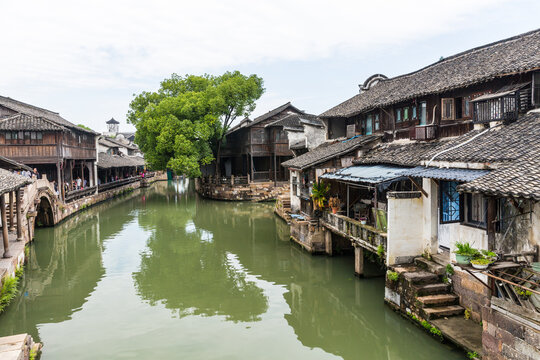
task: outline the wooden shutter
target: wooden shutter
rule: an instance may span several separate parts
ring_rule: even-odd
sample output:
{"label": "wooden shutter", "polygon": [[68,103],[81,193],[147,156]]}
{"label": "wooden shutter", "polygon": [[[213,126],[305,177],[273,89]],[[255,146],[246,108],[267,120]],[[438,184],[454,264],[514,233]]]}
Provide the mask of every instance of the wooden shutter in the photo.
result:
{"label": "wooden shutter", "polygon": [[454,120],[455,118],[455,112],[454,99],[452,98],[442,98],[441,101],[441,119],[444,120]]}

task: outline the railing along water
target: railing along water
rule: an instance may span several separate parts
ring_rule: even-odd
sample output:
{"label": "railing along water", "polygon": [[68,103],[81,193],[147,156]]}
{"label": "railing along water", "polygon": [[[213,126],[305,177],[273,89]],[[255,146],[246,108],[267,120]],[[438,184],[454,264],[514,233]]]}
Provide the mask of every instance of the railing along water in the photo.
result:
{"label": "railing along water", "polygon": [[363,224],[360,222],[342,215],[325,212],[323,216],[323,225],[330,230],[355,242],[362,246],[377,252],[378,247],[381,246],[386,250],[387,242],[387,234],[371,226]]}

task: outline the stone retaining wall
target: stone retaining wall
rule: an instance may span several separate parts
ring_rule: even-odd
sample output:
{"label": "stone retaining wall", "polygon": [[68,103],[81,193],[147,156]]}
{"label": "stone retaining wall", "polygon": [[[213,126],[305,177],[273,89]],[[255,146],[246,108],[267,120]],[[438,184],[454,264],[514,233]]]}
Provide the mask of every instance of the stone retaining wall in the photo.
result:
{"label": "stone retaining wall", "polygon": [[195,182],[196,191],[204,197],[217,200],[238,201],[256,201],[275,200],[278,196],[290,193],[289,192],[290,183],[278,183],[275,186],[273,182],[252,182],[248,184],[237,184],[233,185],[229,184],[216,184],[204,183],[197,178]]}
{"label": "stone retaining wall", "polygon": [[[489,289],[478,280],[469,274],[456,268],[454,273],[451,277],[454,293],[459,296],[461,305],[469,311],[471,319],[479,323],[482,321],[482,309],[490,306],[490,299],[491,295]],[[484,277],[483,281],[487,284],[487,277],[481,274],[477,274],[478,277]]]}

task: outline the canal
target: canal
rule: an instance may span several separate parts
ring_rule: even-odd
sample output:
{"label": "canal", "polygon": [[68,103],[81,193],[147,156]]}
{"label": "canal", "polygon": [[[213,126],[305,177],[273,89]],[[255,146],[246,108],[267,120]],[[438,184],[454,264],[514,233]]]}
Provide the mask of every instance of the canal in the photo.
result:
{"label": "canal", "polygon": [[[288,241],[287,225],[273,214],[271,204],[217,202],[201,199],[192,192],[187,184],[180,182],[158,182],[151,187],[86,210],[55,227],[37,230],[19,295],[0,318],[0,336],[27,332],[45,345],[42,359],[162,359],[166,358],[205,359],[464,359],[463,353],[442,344],[392,311],[383,303],[384,279],[380,275],[358,280],[353,274],[353,256],[311,256]],[[375,276],[382,271],[373,263],[367,272]]]}

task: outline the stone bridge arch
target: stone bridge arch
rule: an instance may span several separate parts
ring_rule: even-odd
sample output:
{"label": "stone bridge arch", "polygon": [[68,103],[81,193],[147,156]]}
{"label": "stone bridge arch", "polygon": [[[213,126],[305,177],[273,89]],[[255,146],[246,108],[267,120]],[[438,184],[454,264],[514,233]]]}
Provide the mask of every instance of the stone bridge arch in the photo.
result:
{"label": "stone bridge arch", "polygon": [[36,195],[34,202],[35,202],[36,216],[34,224],[37,227],[48,227],[53,226],[59,221],[57,211],[57,201],[55,196],[51,196],[49,188],[41,190],[41,188]]}

